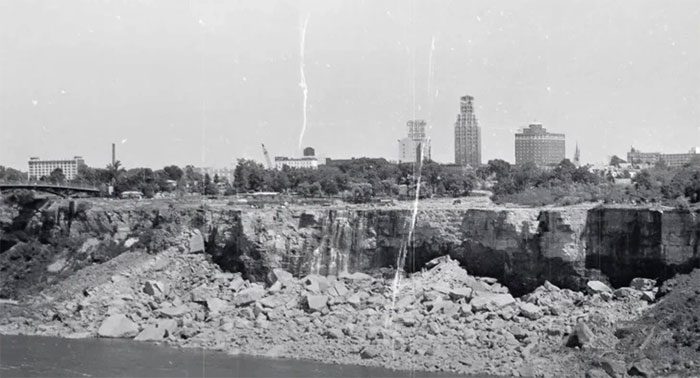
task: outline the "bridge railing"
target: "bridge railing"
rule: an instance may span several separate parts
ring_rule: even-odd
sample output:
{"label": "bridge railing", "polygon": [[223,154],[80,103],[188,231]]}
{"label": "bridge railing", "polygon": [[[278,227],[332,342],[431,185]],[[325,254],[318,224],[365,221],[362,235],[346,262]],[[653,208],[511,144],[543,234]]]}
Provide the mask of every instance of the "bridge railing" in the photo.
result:
{"label": "bridge railing", "polygon": [[22,187],[20,186],[28,187],[66,189],[87,190],[96,191],[100,189],[97,186],[83,183],[76,183],[72,182],[62,183],[53,183],[44,181],[26,180],[0,180],[0,187],[13,187],[11,186]]}

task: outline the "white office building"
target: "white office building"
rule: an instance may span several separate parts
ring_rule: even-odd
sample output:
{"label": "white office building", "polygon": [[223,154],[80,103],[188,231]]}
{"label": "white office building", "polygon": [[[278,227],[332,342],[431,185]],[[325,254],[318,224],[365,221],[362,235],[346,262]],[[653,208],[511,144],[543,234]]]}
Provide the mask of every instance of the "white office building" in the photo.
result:
{"label": "white office building", "polygon": [[39,157],[31,157],[28,163],[29,179],[32,180],[37,180],[43,177],[49,177],[54,170],[58,168],[62,170],[63,174],[67,180],[72,180],[77,176],[79,167],[85,165],[84,160],[81,156],[76,156],[72,159],[60,160],[40,160]]}

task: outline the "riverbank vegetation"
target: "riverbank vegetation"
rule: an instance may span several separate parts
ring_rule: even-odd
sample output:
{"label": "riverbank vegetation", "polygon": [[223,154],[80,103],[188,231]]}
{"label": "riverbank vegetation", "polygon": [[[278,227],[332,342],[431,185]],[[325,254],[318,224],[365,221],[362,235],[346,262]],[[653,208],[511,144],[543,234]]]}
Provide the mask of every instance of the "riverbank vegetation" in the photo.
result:
{"label": "riverbank vegetation", "polygon": [[[118,162],[105,168],[81,167],[73,183],[96,185],[106,196],[111,185],[115,195],[127,191],[139,191],[149,198],[158,195],[180,195],[190,193],[209,195],[227,195],[256,192],[276,192],[307,198],[341,198],[350,202],[362,203],[384,198],[413,199],[420,176],[421,197],[458,197],[467,195],[476,189],[487,189],[493,193],[493,200],[498,203],[510,203],[528,206],[569,205],[586,202],[645,204],[654,203],[678,207],[687,207],[700,202],[700,161],[694,161],[681,168],[670,168],[662,163],[650,168],[627,171],[623,181],[607,173],[593,172],[589,166],[576,166],[567,159],[553,167],[539,167],[533,164],[515,165],[496,159],[477,169],[473,169],[427,161],[422,164],[419,177],[415,163],[392,163],[385,159],[360,158],[330,162],[315,169],[298,169],[286,167],[280,170],[268,169],[253,160],[239,160],[231,181],[226,177],[210,176],[189,165],[182,168],[173,164],[157,170],[146,168],[126,169]],[[27,175],[17,170],[0,166],[0,180],[19,181]],[[62,172],[55,172],[45,179],[51,182],[67,182]]]}

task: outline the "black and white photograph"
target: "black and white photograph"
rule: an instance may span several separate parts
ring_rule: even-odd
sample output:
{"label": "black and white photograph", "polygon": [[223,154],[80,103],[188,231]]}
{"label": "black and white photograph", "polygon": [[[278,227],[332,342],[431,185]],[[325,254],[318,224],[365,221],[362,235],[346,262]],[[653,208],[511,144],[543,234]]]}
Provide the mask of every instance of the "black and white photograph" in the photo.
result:
{"label": "black and white photograph", "polygon": [[0,378],[127,377],[379,378],[496,377],[579,378],[700,377],[700,0],[0,0]]}

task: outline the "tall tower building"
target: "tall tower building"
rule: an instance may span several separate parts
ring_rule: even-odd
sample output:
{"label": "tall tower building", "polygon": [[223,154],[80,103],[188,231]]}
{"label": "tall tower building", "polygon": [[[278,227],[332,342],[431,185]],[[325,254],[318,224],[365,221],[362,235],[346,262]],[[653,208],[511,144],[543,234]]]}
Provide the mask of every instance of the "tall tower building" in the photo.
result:
{"label": "tall tower building", "polygon": [[469,165],[473,167],[477,167],[481,165],[481,135],[473,105],[474,97],[467,95],[460,98],[460,112],[457,117],[454,127],[455,137],[455,163],[464,166]]}
{"label": "tall tower building", "polygon": [[[426,130],[426,120],[412,120],[407,122],[408,136],[399,140],[399,162],[415,162],[420,155],[429,160],[431,158],[430,153],[430,141],[427,137]],[[422,152],[418,153],[419,147]]]}

